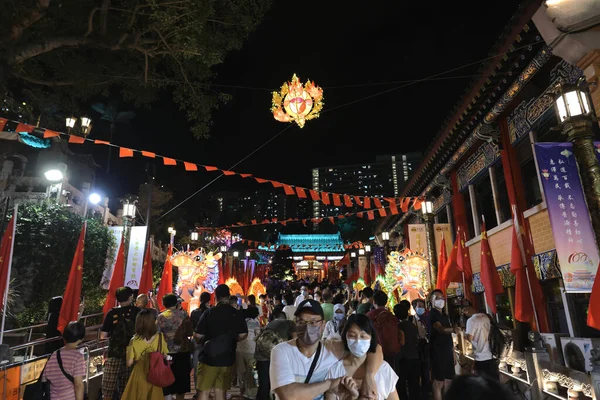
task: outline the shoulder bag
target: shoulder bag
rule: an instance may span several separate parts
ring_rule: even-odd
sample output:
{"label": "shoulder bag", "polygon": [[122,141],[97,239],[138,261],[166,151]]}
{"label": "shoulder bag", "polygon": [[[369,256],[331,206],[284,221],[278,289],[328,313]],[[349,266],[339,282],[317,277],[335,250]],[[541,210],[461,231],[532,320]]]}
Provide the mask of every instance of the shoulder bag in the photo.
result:
{"label": "shoulder bag", "polygon": [[321,342],[319,342],[315,357],[312,362],[308,373],[304,382],[306,384],[310,383],[310,379],[311,379],[315,369],[320,357],[321,349],[322,346]]}
{"label": "shoulder bag", "polygon": [[23,396],[23,400],[50,400],[50,380],[42,381],[43,375],[45,371],[47,364],[42,371],[38,380],[31,384],[26,385]]}
{"label": "shoulder bag", "polygon": [[158,351],[152,352],[148,354],[149,360],[149,368],[147,378],[148,383],[158,387],[165,388],[171,385],[175,382],[175,378],[170,366],[170,362],[165,360],[165,357],[162,353],[163,334],[161,333],[158,338],[159,342],[158,347]]}

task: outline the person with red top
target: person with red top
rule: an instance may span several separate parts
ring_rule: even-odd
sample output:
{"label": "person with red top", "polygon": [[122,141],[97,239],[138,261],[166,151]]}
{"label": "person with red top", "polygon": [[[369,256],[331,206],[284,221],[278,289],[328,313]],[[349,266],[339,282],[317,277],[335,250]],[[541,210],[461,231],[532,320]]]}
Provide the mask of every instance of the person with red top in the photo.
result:
{"label": "person with red top", "polygon": [[403,331],[399,328],[397,318],[386,308],[388,301],[388,296],[382,291],[376,291],[372,298],[376,307],[365,315],[372,321],[376,331],[378,340],[382,347],[384,356],[384,360],[390,364],[395,370],[395,361],[397,356],[400,352],[401,348],[404,344],[404,336]]}

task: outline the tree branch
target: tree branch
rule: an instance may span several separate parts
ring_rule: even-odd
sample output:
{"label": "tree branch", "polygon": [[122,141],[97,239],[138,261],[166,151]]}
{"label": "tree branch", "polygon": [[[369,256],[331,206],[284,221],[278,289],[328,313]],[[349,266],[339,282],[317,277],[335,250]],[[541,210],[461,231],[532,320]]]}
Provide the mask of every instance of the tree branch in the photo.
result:
{"label": "tree branch", "polygon": [[94,27],[93,22],[94,17],[97,11],[101,10],[100,9],[99,7],[94,7],[90,12],[88,18],[88,29],[84,36],[86,36],[86,37],[92,34],[93,32]]}
{"label": "tree branch", "polygon": [[101,33],[104,37],[105,36],[107,31],[107,19],[108,9],[110,5],[110,0],[104,0],[102,1],[101,10],[102,11],[101,18],[101,23],[102,21],[101,29]]}
{"label": "tree branch", "polygon": [[91,82],[87,80],[81,81],[51,81],[43,80],[19,74],[19,73],[12,71],[11,74],[17,78],[21,79],[27,82],[43,86],[52,87],[78,86],[98,86],[108,84],[113,82],[117,79],[112,78],[104,81],[95,82]]}
{"label": "tree branch", "polygon": [[46,11],[49,6],[50,0],[37,0],[35,5],[33,6],[28,15],[25,16],[20,20],[16,22],[11,26],[9,39],[13,41],[20,39],[25,29],[31,26],[45,15]]}
{"label": "tree branch", "polygon": [[46,40],[40,43],[29,44],[22,47],[8,60],[10,64],[19,64],[29,59],[62,47],[77,47],[86,44],[88,39],[84,36],[80,37],[59,37]]}
{"label": "tree branch", "polygon": [[[189,80],[186,72],[183,66],[177,57],[172,53],[171,54],[171,55],[175,61],[176,61],[180,68],[180,70],[183,76],[185,81],[192,91],[193,94],[196,95],[196,93],[195,89]],[[172,52],[171,48],[160,31],[156,29],[156,32],[159,36],[161,40],[169,51]]]}

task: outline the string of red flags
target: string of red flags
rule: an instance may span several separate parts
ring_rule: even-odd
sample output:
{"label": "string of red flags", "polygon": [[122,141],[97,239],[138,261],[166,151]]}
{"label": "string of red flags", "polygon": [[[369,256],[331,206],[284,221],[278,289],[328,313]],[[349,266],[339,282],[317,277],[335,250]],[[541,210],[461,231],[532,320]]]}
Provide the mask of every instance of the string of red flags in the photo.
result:
{"label": "string of red flags", "polygon": [[[308,223],[319,224],[325,221],[327,221],[335,225],[336,221],[355,216],[359,218],[365,218],[369,220],[374,220],[376,216],[383,217],[388,216],[389,207],[381,207],[383,208],[340,214],[334,216],[319,218],[295,218],[297,219],[292,218],[281,220],[277,219],[277,218],[265,219],[261,221],[253,220],[249,223],[239,222],[230,225],[218,227],[196,227],[197,230],[202,231],[212,231],[217,230],[239,228],[253,226],[272,224],[280,224],[286,227],[288,223],[300,223],[306,227]],[[348,246],[347,248],[362,248],[362,242],[355,242],[346,246]]]}
{"label": "string of red flags", "polygon": [[[388,212],[392,215],[396,215],[401,212],[406,213],[411,207],[415,210],[420,210],[423,199],[419,197],[408,197],[400,198],[364,196],[319,191],[264,178],[256,177],[251,174],[222,169],[215,166],[204,165],[161,155],[150,151],[125,147],[103,140],[92,139],[67,133],[42,128],[16,121],[0,118],[0,132],[4,129],[8,122],[16,124],[15,132],[32,134],[44,139],[63,136],[68,138],[68,143],[77,144],[91,143],[95,145],[104,145],[119,148],[119,157],[124,158],[133,157],[137,154],[147,158],[162,159],[165,166],[183,166],[186,171],[195,172],[203,169],[208,172],[219,172],[226,176],[236,176],[253,179],[260,184],[270,184],[274,188],[281,188],[286,195],[295,196],[301,199],[307,199],[320,202],[324,205],[329,205],[352,208],[357,207],[367,210],[373,209],[378,210],[389,207]],[[383,202],[387,203],[387,207],[383,206]]]}

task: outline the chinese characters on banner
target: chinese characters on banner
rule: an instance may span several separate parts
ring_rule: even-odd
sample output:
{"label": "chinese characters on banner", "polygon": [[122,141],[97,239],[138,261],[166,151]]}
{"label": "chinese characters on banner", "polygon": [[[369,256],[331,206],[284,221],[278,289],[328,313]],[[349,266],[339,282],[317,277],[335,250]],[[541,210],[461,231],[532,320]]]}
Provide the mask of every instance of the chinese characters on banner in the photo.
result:
{"label": "chinese characters on banner", "polygon": [[453,235],[451,231],[451,226],[447,223],[438,223],[434,224],[434,228],[435,242],[436,249],[434,252],[438,258],[441,250],[442,234],[445,240],[446,254],[449,255],[452,249],[453,243]]}
{"label": "chinese characters on banner", "polygon": [[147,226],[135,226],[131,228],[127,258],[127,264],[125,275],[125,285],[133,289],[138,289],[143,265],[147,231]]}
{"label": "chinese characters on banner", "polygon": [[418,252],[422,253],[427,254],[427,244],[426,237],[425,224],[408,224],[408,230],[409,248],[414,252]]}
{"label": "chinese characters on banner", "polygon": [[595,242],[594,235],[571,143],[536,143],[535,148],[538,165],[545,196],[558,258],[565,285],[566,292],[591,292],[600,256]]}
{"label": "chinese characters on banner", "polygon": [[110,226],[108,228],[113,238],[113,244],[114,250],[111,258],[107,258],[106,264],[107,266],[104,272],[100,284],[103,289],[108,290],[113,271],[116,261],[118,253],[118,249],[123,233],[123,226]]}

